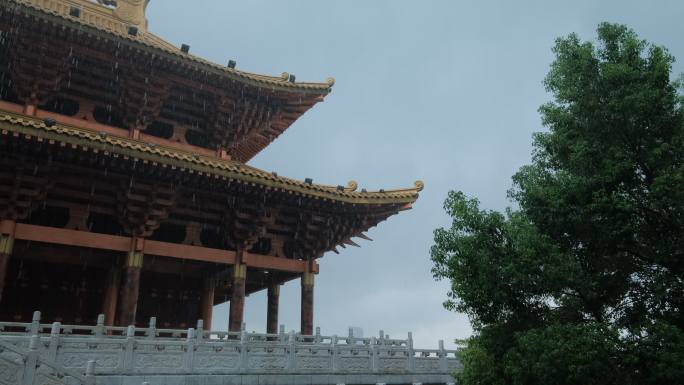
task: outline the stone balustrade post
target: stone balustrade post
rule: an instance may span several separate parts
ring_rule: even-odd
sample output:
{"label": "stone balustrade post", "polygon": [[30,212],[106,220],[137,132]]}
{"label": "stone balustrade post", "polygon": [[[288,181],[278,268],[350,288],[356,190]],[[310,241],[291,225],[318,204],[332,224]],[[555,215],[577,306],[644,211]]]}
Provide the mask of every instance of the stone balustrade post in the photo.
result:
{"label": "stone balustrade post", "polygon": [[105,333],[105,315],[103,314],[99,314],[97,320],[96,326],[94,331],[93,334],[97,337],[102,337]]}
{"label": "stone balustrade post", "polygon": [[151,317],[149,321],[148,328],[148,329],[145,335],[147,339],[152,339],[156,338],[157,334],[157,327],[156,329],[157,318],[155,317]]}
{"label": "stone balustrade post", "polygon": [[385,331],[381,330],[379,332],[379,341],[382,346],[383,344],[384,346],[386,337],[385,338],[384,332]]}
{"label": "stone balustrade post", "polygon": [[439,354],[438,352],[439,360],[439,364],[440,370],[444,373],[448,372],[447,357],[444,346],[444,342],[443,340],[439,340]]}
{"label": "stone balustrade post", "polygon": [[376,337],[371,337],[370,342],[370,351],[371,369],[373,372],[377,372],[379,368],[378,351],[377,341]]}
{"label": "stone balustrade post", "polygon": [[32,321],[29,329],[29,333],[32,335],[38,335],[40,332],[40,328],[41,312],[39,311],[35,311],[33,312]]}
{"label": "stone balustrade post", "polygon": [[61,324],[58,322],[54,322],[51,329],[50,340],[47,357],[52,361],[57,361],[58,348],[60,342]]}
{"label": "stone balustrade post", "polygon": [[314,341],[316,344],[320,344],[321,340],[321,332],[320,327],[315,327],[315,334]]}
{"label": "stone balustrade post", "polygon": [[288,362],[287,366],[288,370],[292,372],[296,370],[296,340],[294,331],[290,331],[288,342],[288,347],[287,351],[288,357]]}
{"label": "stone balustrade post", "polygon": [[192,372],[194,364],[193,365],[194,359],[194,354],[196,342],[195,333],[195,329],[189,328],[187,332],[186,340],[185,345],[185,352],[184,367],[187,372]]}
{"label": "stone balustrade post", "polygon": [[355,343],[355,339],[353,333],[353,329],[351,328],[349,328],[348,333],[347,344],[352,345],[356,344]]}
{"label": "stone balustrade post", "polygon": [[135,325],[130,325],[127,329],[126,337],[126,341],[124,353],[124,358],[123,362],[124,366],[124,370],[129,372],[133,370],[134,366],[134,362],[135,346],[136,343],[135,338]]}
{"label": "stone balustrade post", "polygon": [[331,341],[332,366],[332,371],[335,372],[339,369],[339,354],[338,337],[337,335],[333,335]]}
{"label": "stone balustrade post", "polygon": [[249,362],[248,351],[248,343],[247,334],[245,328],[245,324],[243,323],[241,328],[240,335],[240,369],[239,367],[240,373],[244,373],[248,371],[249,365],[248,367]]}
{"label": "stone balustrade post", "polygon": [[408,335],[407,343],[408,359],[408,368],[409,372],[415,372],[415,353],[413,345],[412,332],[409,332]]}
{"label": "stone balustrade post", "polygon": [[281,342],[285,342],[286,340],[285,325],[281,324],[280,326],[279,324],[279,341]]}
{"label": "stone balustrade post", "polygon": [[37,364],[39,356],[39,348],[40,340],[39,336],[34,334],[30,340],[29,347],[29,351],[27,355],[24,360],[24,367],[22,375],[22,385],[34,385],[34,381],[35,377]]}
{"label": "stone balustrade post", "polygon": [[204,321],[202,320],[198,320],[197,322],[196,335],[196,339],[200,341],[202,341],[204,338]]}
{"label": "stone balustrade post", "polygon": [[85,374],[86,378],[94,378],[95,374],[95,367],[96,361],[94,360],[88,360],[86,365],[86,369]]}

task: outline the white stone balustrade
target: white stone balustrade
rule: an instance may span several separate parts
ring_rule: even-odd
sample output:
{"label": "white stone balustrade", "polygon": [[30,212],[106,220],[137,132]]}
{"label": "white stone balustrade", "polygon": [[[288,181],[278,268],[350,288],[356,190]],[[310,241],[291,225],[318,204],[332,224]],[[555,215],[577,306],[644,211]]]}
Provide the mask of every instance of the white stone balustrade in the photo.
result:
{"label": "white stone balustrade", "polygon": [[94,369],[95,361],[91,360],[86,362],[85,377],[76,370],[67,369],[55,362],[48,359],[41,354],[40,347],[40,337],[32,336],[28,343],[28,350],[15,346],[10,343],[0,340],[0,383],[10,385],[91,385],[95,384],[94,377]]}
{"label": "white stone balustrade", "polygon": [[302,335],[291,332],[286,334],[282,325],[279,334],[248,333],[244,329],[240,332],[207,331],[199,321],[197,327],[186,330],[158,329],[154,317],[147,328],[104,327],[104,318],[100,317],[97,326],[80,326],[40,323],[40,316],[37,312],[32,323],[0,323],[0,341],[17,349],[33,348],[39,358],[59,365],[68,370],[84,373],[88,370],[96,375],[138,375],[269,374],[350,374],[359,373],[448,375],[461,367],[454,350],[446,350],[440,340],[439,349],[414,349],[410,332],[407,339],[391,339],[382,333],[378,337],[356,338],[351,335],[343,337],[321,335],[318,327],[314,335]]}

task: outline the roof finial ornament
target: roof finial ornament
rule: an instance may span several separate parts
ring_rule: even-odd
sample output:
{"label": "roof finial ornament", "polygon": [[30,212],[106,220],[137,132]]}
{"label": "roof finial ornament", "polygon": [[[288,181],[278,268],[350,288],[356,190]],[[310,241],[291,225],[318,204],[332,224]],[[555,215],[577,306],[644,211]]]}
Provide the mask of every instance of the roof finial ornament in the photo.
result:
{"label": "roof finial ornament", "polygon": [[[137,26],[139,30],[147,31],[147,20],[145,16],[145,11],[150,0],[116,0],[116,7],[114,11],[115,16],[121,20],[133,26]],[[101,2],[105,0],[97,0]]]}

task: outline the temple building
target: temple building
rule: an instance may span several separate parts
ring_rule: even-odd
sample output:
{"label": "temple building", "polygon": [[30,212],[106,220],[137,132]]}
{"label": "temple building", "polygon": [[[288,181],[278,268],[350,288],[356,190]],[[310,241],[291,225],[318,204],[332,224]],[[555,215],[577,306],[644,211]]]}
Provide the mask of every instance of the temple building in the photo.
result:
{"label": "temple building", "polygon": [[150,317],[157,317],[160,327],[184,329],[203,319],[205,325],[212,325],[212,307],[229,301],[229,331],[241,330],[245,295],[263,290],[268,291],[267,333],[277,333],[279,286],[294,279],[301,282],[301,334],[313,335],[315,276],[320,272],[317,260],[330,251],[337,252],[392,215],[411,208],[423,186],[421,181],[406,189],[370,191],[359,189],[356,182],[327,185],[289,178],[246,164],[332,91],[333,79],[318,83],[300,82],[294,75],[268,76],[245,72],[232,60],[220,65],[192,55],[189,46],[177,47],[150,33],[144,11],[149,0],[1,0],[0,5],[0,322],[30,322],[34,310],[41,310],[43,319],[74,325],[94,325],[102,313],[107,326],[145,325]]}

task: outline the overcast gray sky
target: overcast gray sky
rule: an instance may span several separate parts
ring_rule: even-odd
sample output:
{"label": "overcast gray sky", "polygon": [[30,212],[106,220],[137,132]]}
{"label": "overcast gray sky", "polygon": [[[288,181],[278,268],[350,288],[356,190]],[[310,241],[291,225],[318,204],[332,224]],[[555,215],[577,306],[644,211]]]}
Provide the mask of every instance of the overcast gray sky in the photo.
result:
{"label": "overcast gray sky", "polygon": [[[294,73],[301,81],[323,81],[331,75],[337,81],[332,93],[249,164],[287,176],[333,185],[355,180],[368,189],[412,187],[415,179],[422,179],[426,186],[413,210],[396,215],[368,233],[374,242],[361,241],[362,249],[346,249],[339,255],[330,253],[323,257],[315,291],[315,323],[326,334],[346,334],[348,326],[361,326],[367,336],[382,329],[393,337],[402,337],[412,330],[417,347],[435,347],[439,338],[449,342],[472,333],[466,316],[445,311],[442,306],[449,285],[432,280],[429,256],[433,228],[450,224],[441,207],[449,189],[456,189],[479,198],[485,208],[502,209],[509,205],[506,195],[512,173],[530,160],[531,134],[542,129],[536,108],[550,99],[541,83],[553,58],[551,48],[555,38],[575,31],[584,39],[594,39],[597,23],[604,21],[626,23],[642,37],[665,47],[684,61],[683,1],[574,0],[570,1],[501,1],[281,0],[153,0],[148,9],[150,30],[176,44],[189,43],[191,52],[221,64],[235,58],[239,69],[266,74]],[[280,320],[289,329],[299,329],[299,281],[293,281],[282,288]],[[245,314],[248,330],[265,331],[266,293],[257,293],[247,298]],[[227,307],[218,306],[214,320],[213,329],[226,329]],[[684,69],[678,62],[675,73]]]}

